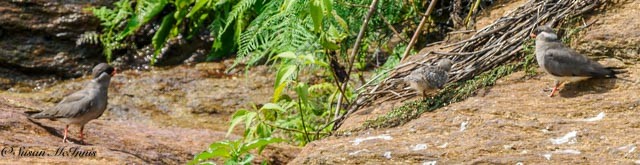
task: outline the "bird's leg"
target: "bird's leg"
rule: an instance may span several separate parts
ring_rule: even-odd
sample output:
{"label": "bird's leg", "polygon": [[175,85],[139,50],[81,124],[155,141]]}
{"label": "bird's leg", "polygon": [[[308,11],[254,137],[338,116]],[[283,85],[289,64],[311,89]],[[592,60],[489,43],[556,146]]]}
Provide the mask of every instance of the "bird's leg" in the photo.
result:
{"label": "bird's leg", "polygon": [[68,141],[67,140],[67,136],[69,125],[66,125],[64,132],[63,141],[63,143],[67,143]]}
{"label": "bird's leg", "polygon": [[549,96],[550,97],[552,97],[556,91],[557,91],[559,86],[560,86],[560,82],[558,80],[554,80],[554,87]]}
{"label": "bird's leg", "polygon": [[83,133],[84,125],[80,126],[80,133],[79,137],[80,139],[80,143],[84,144],[84,134]]}

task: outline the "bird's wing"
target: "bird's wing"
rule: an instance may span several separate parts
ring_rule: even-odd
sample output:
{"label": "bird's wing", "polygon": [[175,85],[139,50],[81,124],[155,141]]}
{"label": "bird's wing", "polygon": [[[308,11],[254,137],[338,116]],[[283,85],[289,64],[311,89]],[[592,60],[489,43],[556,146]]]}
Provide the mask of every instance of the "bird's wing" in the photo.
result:
{"label": "bird's wing", "polygon": [[612,71],[605,68],[598,63],[589,59],[585,56],[578,53],[568,48],[554,48],[546,51],[544,55],[544,68],[551,74],[555,76],[562,77],[605,77],[612,74]]}
{"label": "bird's wing", "polygon": [[429,86],[436,88],[442,88],[447,81],[448,80],[448,76],[445,70],[442,69],[434,66],[435,67],[429,67],[429,68],[426,72],[425,78],[428,80]]}
{"label": "bird's wing", "polygon": [[37,114],[32,117],[36,118],[67,118],[76,117],[88,111],[93,103],[91,97],[90,90],[81,90],[70,95],[66,97],[60,102],[55,106],[49,109]]}

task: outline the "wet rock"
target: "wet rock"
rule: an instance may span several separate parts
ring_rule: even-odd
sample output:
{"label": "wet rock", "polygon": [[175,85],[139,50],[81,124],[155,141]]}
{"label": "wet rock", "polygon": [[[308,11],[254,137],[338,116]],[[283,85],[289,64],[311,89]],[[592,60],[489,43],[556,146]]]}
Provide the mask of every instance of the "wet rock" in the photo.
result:
{"label": "wet rock", "polygon": [[58,79],[65,79],[79,77],[88,72],[92,66],[104,60],[100,47],[76,47],[75,42],[78,36],[86,31],[96,31],[99,27],[99,21],[83,9],[90,6],[111,4],[114,0],[80,1],[63,1],[31,0],[29,1],[0,1],[0,7],[0,43],[0,67],[12,71],[0,71],[0,79],[9,79],[9,82],[0,84],[0,89],[5,90],[11,88],[9,84],[22,83],[32,88],[43,83],[50,83]]}
{"label": "wet rock", "polygon": [[[28,1],[0,1],[0,81],[0,90],[27,91],[40,89],[44,85],[50,85],[59,80],[77,78],[87,74],[93,66],[106,60],[99,44],[77,44],[78,39],[87,32],[101,32],[100,21],[85,9],[89,7],[109,6],[117,0],[99,0],[87,1],[65,0],[60,1],[38,0]],[[208,31],[204,30],[188,40],[181,35],[167,42],[166,46],[159,55],[156,65],[161,66],[172,66],[182,64],[194,64],[205,61],[213,40]],[[136,45],[123,50],[115,50],[113,56],[113,65],[121,69],[139,69],[146,70],[150,69],[149,64],[153,56],[154,50],[151,45],[151,39],[158,28],[161,20],[154,19],[140,29],[132,36],[126,39],[127,42],[132,42]]]}

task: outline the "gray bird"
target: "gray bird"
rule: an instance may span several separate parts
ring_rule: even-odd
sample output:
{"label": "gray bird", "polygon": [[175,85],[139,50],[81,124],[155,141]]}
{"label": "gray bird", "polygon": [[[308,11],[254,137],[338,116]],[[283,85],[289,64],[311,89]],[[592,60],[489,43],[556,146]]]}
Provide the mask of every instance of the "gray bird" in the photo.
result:
{"label": "gray bird", "polygon": [[425,66],[417,69],[413,71],[407,76],[403,80],[410,85],[410,87],[414,89],[417,93],[421,93],[423,97],[426,97],[427,93],[432,90],[441,89],[448,80],[448,73],[452,66],[452,60],[444,58],[438,61],[435,66]]}
{"label": "gray bird", "polygon": [[531,37],[536,39],[535,44],[535,49],[536,59],[539,65],[544,71],[552,76],[554,80],[554,87],[549,97],[552,97],[562,83],[566,81],[578,81],[593,78],[615,78],[617,73],[613,70],[605,67],[581,54],[563,45],[559,38],[555,33],[553,29],[548,26],[539,26],[531,35]]}
{"label": "gray bird", "polygon": [[86,123],[101,116],[107,107],[108,101],[107,93],[111,77],[116,74],[116,69],[105,63],[100,63],[93,68],[92,73],[93,78],[83,89],[72,94],[66,97],[54,107],[48,109],[36,114],[31,115],[32,118],[37,119],[46,119],[59,120],[66,123],[64,134],[63,143],[68,142],[67,137],[68,128],[70,124],[78,125],[80,128],[80,142],[84,143],[83,139],[84,137],[83,130]]}

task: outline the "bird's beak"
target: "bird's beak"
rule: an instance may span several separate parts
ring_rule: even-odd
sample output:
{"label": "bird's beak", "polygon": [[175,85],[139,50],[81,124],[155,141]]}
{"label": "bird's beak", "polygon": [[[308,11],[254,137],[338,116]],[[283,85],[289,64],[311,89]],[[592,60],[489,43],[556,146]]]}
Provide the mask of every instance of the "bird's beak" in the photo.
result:
{"label": "bird's beak", "polygon": [[532,38],[536,38],[537,35],[533,33],[531,33],[530,36]]}
{"label": "bird's beak", "polygon": [[116,75],[117,73],[117,68],[114,68],[114,70],[111,74],[112,77]]}

